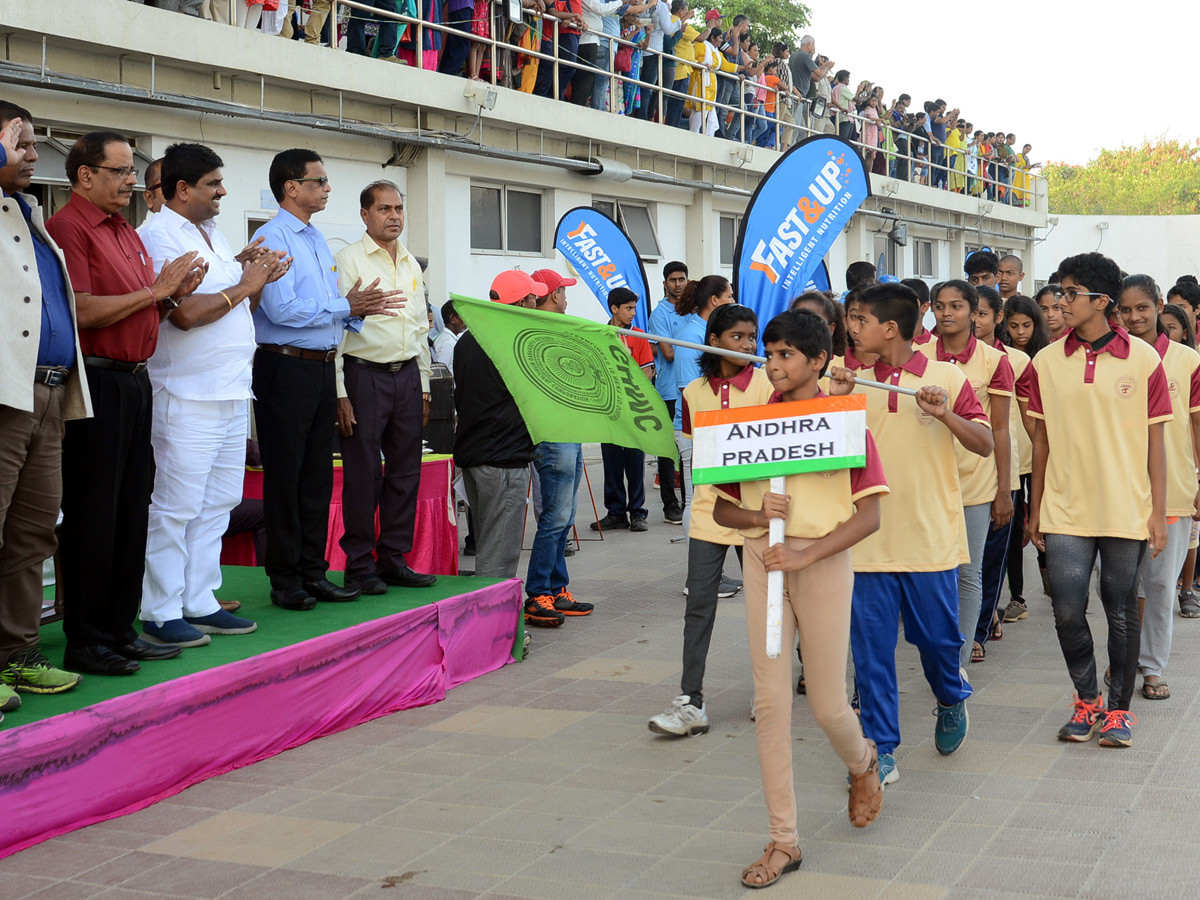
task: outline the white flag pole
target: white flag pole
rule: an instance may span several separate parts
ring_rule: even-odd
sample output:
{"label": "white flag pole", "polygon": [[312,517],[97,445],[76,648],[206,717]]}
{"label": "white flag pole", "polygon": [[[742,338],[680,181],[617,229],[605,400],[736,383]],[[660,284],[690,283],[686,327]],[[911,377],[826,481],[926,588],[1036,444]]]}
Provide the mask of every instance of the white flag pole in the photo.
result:
{"label": "white flag pole", "polygon": [[[782,634],[782,616],[783,571],[769,571],[767,578],[766,647],[767,656],[773,660],[781,654]],[[768,545],[782,544],[784,540],[784,520],[780,518],[770,518],[769,523]],[[770,492],[782,494],[785,490],[785,477],[771,477],[770,482]]]}

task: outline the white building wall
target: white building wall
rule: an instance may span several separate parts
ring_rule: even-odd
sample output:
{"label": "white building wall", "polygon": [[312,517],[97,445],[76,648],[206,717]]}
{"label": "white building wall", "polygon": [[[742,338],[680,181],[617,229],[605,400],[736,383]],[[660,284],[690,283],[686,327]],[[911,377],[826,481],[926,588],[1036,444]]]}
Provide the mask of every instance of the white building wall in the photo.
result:
{"label": "white building wall", "polygon": [[1112,257],[1127,273],[1149,274],[1165,289],[1174,283],[1181,274],[1200,274],[1200,216],[1064,216],[1057,216],[1058,224],[1048,228],[1043,241],[1038,247],[1039,261],[1035,278],[1043,283],[1062,259],[1075,254],[1096,251]]}

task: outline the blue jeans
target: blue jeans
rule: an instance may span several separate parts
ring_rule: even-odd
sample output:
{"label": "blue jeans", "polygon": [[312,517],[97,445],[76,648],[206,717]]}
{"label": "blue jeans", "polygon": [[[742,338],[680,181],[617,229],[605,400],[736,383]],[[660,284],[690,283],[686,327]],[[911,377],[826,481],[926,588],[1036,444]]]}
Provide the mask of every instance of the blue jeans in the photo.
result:
{"label": "blue jeans", "polygon": [[542,503],[527,572],[525,591],[531,596],[542,594],[553,595],[570,583],[565,561],[565,548],[575,519],[578,491],[583,471],[583,459],[581,445],[576,443],[557,443],[543,442],[536,447],[533,463],[539,479]]}
{"label": "blue jeans", "polygon": [[[670,96],[665,99],[664,110],[664,124],[688,130],[690,125],[683,117],[683,112],[686,101],[686,97]],[[689,77],[675,79],[671,86],[673,91],[684,94],[688,94]]]}
{"label": "blue jeans", "polygon": [[898,683],[895,660],[899,623],[903,617],[905,639],[918,648],[925,677],[937,700],[948,705],[965,700],[973,690],[962,677],[958,654],[963,641],[958,622],[957,569],[938,572],[856,572],[852,600],[851,639],[864,735],[877,743],[879,754],[892,753],[900,743]]}
{"label": "blue jeans", "polygon": [[[367,21],[377,19],[372,14],[354,10],[347,27],[347,52],[363,55],[367,55],[365,36],[365,28]],[[377,51],[375,55],[381,58],[394,55],[398,41],[398,20],[385,17],[378,17],[379,24],[379,32],[376,42]],[[364,0],[377,9],[394,13],[400,13],[398,0]]]}
{"label": "blue jeans", "polygon": [[984,549],[982,567],[982,602],[974,638],[980,645],[985,645],[991,636],[992,617],[998,611],[1002,613],[1000,601],[1007,570],[1010,539],[1013,528],[1017,525],[1017,509],[1024,513],[1020,498],[1020,491],[1013,491],[1014,518],[1007,524],[999,528],[990,523]]}

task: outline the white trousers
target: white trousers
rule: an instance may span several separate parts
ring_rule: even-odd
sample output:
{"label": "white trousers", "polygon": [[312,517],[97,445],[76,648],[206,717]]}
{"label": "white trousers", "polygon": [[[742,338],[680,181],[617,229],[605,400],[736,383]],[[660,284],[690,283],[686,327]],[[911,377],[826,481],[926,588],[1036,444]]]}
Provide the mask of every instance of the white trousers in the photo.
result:
{"label": "white trousers", "polygon": [[223,535],[228,526],[230,512],[242,499],[248,419],[248,400],[198,401],[176,398],[164,389],[154,395],[151,438],[157,465],[149,515],[146,562],[140,619],[160,623],[183,617],[202,617],[220,610],[214,591],[221,586],[220,556]]}
{"label": "white trousers", "polygon": [[238,4],[235,8],[236,24],[237,27],[254,30],[258,28],[262,13],[263,6],[258,4],[247,6],[244,0],[238,0]]}
{"label": "white trousers", "polygon": [[703,133],[709,136],[715,136],[718,128],[718,121],[716,112],[712,107],[704,111],[696,111],[691,113],[689,119],[690,131],[698,133]]}

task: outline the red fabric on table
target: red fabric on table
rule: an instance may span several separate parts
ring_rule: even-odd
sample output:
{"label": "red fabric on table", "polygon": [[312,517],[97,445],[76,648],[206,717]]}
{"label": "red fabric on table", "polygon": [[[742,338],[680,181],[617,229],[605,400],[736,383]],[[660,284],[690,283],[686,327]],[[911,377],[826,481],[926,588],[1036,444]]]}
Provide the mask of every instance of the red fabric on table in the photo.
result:
{"label": "red fabric on table", "polygon": [[[416,512],[413,550],[407,556],[408,565],[416,571],[444,575],[455,575],[458,571],[458,548],[457,527],[452,488],[452,465],[450,459],[423,460]],[[335,465],[326,554],[331,571],[344,571],[346,557],[339,544],[344,531],[342,516],[342,467]],[[256,565],[251,535],[245,534],[224,539],[221,562],[225,565]],[[243,496],[250,499],[262,499],[263,470],[246,469]]]}

